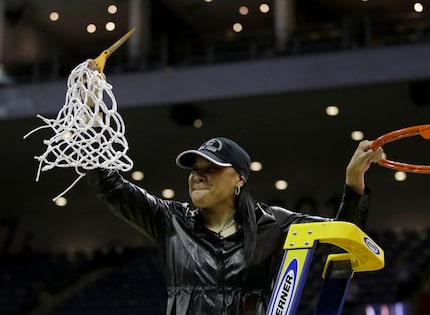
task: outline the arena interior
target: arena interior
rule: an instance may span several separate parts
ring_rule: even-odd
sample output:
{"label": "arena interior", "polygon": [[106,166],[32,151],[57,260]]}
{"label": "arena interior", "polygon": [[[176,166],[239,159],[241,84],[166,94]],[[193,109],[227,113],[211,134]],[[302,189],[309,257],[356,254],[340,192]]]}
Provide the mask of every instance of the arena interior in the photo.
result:
{"label": "arena interior", "polygon": [[[123,176],[157,195],[188,202],[187,172],[175,166],[175,156],[213,136],[228,136],[242,144],[262,169],[251,173],[249,186],[254,198],[265,203],[282,205],[293,210],[330,217],[336,213],[344,183],[346,165],[361,138],[372,140],[388,132],[412,126],[430,124],[430,1],[424,0],[122,0],[61,1],[0,0],[0,126],[2,194],[0,213],[0,315],[103,315],[164,314],[166,295],[163,277],[156,250],[150,240],[111,214],[89,190],[84,178],[55,203],[52,199],[67,188],[77,177],[75,169],[58,167],[42,172],[37,183],[38,159],[46,148],[44,141],[52,136],[51,130],[43,129],[24,139],[24,135],[44,123],[37,115],[55,117],[64,104],[69,74],[80,63],[96,57],[130,29],[135,28],[134,34],[108,58],[104,71],[107,82],[111,84],[125,126],[130,156],[135,166]],[[366,177],[366,183],[372,192],[371,212],[368,218],[366,232],[385,251],[385,267],[381,270],[355,274],[348,290],[342,315],[429,315],[430,287],[430,175],[397,171],[373,164]],[[429,141],[417,136],[387,144],[384,149],[389,159],[420,165],[430,164]],[[298,314],[312,315],[318,296],[324,257],[316,257],[309,272]]]}

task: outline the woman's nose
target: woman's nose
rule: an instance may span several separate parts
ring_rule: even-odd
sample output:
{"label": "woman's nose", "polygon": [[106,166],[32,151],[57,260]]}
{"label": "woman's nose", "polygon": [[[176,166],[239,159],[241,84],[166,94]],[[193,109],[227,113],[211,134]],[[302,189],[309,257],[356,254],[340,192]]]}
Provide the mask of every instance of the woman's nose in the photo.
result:
{"label": "woman's nose", "polygon": [[204,177],[202,173],[201,175],[201,172],[197,171],[193,171],[191,174],[191,175],[193,179],[194,180],[198,182],[204,181]]}

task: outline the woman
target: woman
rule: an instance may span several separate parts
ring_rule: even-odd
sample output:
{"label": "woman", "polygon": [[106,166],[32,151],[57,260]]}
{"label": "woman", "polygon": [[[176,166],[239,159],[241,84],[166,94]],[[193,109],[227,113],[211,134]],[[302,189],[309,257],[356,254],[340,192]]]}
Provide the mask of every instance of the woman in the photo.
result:
{"label": "woman", "polygon": [[[253,201],[247,189],[247,183],[250,171],[250,157],[239,145],[230,139],[219,137],[207,141],[196,150],[185,151],[178,155],[176,162],[179,167],[191,170],[189,177],[189,192],[192,203],[164,200],[151,195],[141,188],[125,180],[117,171],[99,170],[88,172],[88,180],[100,199],[108,204],[114,213],[154,240],[159,250],[167,283],[168,298],[166,314],[194,314],[198,315],[213,314],[265,314],[271,294],[272,284],[278,270],[283,252],[282,247],[290,225],[294,223],[333,220],[328,218],[307,215]],[[344,194],[336,220],[352,221],[363,228],[368,210],[368,193],[364,183],[364,175],[371,165],[382,157],[382,150],[369,150],[370,141],[361,141],[347,167]]]}

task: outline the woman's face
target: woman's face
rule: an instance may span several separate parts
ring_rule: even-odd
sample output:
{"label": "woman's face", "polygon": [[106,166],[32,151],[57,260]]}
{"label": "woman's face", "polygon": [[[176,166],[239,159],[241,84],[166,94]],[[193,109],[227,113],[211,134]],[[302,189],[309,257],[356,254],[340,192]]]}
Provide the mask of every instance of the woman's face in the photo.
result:
{"label": "woman's face", "polygon": [[208,208],[227,207],[234,208],[234,192],[235,186],[243,186],[243,181],[238,173],[231,167],[221,167],[214,164],[203,157],[197,156],[195,163],[189,177],[189,193],[192,201],[195,206],[201,208]]}

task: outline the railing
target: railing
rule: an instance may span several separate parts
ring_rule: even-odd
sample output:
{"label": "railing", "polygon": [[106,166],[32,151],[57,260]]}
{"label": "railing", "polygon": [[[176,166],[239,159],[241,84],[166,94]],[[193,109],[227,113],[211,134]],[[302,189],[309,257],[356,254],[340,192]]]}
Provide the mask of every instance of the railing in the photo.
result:
{"label": "railing", "polygon": [[[117,72],[150,71],[172,67],[187,67],[246,60],[263,59],[335,51],[340,51],[364,48],[370,48],[393,45],[403,45],[430,41],[430,20],[426,18],[387,20],[369,15],[363,15],[358,17],[345,17],[337,21],[297,27],[295,31],[289,35],[285,47],[279,49],[274,29],[265,29],[254,32],[211,35],[204,38],[191,37],[183,38],[159,37],[152,40],[149,52],[138,60],[130,60],[125,51],[117,52],[115,57],[110,60],[110,68],[106,71]],[[72,54],[65,48],[64,51],[53,52],[51,56],[25,64],[5,65],[6,72],[15,79],[15,83],[26,83],[64,79],[73,67],[87,58],[95,57],[100,51],[95,51],[93,56]]]}

